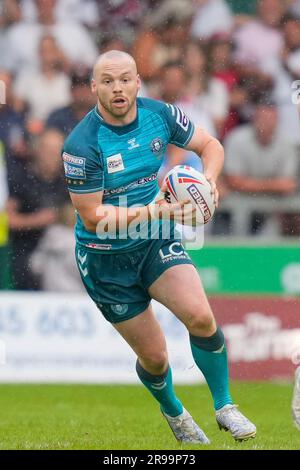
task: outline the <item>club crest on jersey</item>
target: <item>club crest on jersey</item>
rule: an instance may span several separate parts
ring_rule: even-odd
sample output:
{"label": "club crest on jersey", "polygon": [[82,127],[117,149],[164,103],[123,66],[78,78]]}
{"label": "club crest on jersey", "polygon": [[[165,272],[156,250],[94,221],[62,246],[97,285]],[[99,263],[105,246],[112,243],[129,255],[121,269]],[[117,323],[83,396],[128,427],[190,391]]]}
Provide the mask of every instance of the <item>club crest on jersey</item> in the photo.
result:
{"label": "club crest on jersey", "polygon": [[110,157],[107,158],[107,169],[108,173],[113,173],[118,172],[124,170],[124,165],[121,153],[110,156]]}
{"label": "club crest on jersey", "polygon": [[164,148],[164,144],[161,138],[158,137],[152,140],[150,145],[152,152],[158,156],[162,155]]}
{"label": "club crest on jersey", "polygon": [[126,314],[128,310],[128,304],[118,304],[114,305],[111,305],[111,309],[115,314],[120,315]]}

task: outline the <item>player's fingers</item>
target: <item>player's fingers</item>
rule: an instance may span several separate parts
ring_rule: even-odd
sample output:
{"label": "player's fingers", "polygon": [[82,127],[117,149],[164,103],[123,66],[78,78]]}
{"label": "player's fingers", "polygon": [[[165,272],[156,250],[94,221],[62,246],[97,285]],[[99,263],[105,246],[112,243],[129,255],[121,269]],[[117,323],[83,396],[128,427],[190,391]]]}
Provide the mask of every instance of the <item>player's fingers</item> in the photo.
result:
{"label": "player's fingers", "polygon": [[214,203],[217,209],[219,202],[219,192],[216,188],[214,195]]}
{"label": "player's fingers", "polygon": [[160,191],[163,193],[167,192],[168,190],[167,184],[163,182],[161,188],[160,186]]}
{"label": "player's fingers", "polygon": [[165,199],[165,193],[160,189],[158,193],[155,198],[155,203],[158,204],[167,203],[167,201]]}
{"label": "player's fingers", "polygon": [[185,205],[191,204],[192,207],[191,201],[189,199],[185,199],[187,200],[179,201],[178,203],[180,207],[187,206]]}
{"label": "player's fingers", "polygon": [[210,180],[209,182],[211,186],[211,194],[213,197],[214,203],[216,207],[218,207],[219,195],[216,185],[216,183],[214,181]]}

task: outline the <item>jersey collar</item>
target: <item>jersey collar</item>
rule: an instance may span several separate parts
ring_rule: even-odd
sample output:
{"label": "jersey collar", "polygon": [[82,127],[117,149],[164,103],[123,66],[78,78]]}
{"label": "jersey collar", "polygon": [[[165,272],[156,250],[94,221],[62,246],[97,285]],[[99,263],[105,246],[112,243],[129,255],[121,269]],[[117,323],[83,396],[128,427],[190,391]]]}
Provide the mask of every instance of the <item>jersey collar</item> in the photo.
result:
{"label": "jersey collar", "polygon": [[94,111],[97,117],[101,120],[101,124],[108,128],[114,132],[119,135],[125,134],[137,128],[138,128],[139,121],[139,117],[138,106],[137,109],[137,114],[135,120],[130,123],[122,126],[118,126],[112,125],[106,122],[103,118],[99,110],[97,104],[94,109]]}

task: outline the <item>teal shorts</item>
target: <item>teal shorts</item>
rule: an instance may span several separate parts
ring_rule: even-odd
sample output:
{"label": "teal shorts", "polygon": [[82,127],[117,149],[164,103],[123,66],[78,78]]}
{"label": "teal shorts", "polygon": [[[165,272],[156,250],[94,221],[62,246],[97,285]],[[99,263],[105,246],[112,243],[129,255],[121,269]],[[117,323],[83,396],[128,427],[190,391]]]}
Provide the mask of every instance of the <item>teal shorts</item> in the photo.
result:
{"label": "teal shorts", "polygon": [[96,304],[106,319],[112,323],[118,323],[134,317],[143,312],[148,306],[151,300],[148,289],[155,280],[165,271],[172,266],[180,264],[193,264],[180,242],[174,240],[151,240],[143,247],[133,251],[121,253],[100,253],[95,250],[91,251],[82,246],[76,245],[76,261],[82,280],[89,295]]}

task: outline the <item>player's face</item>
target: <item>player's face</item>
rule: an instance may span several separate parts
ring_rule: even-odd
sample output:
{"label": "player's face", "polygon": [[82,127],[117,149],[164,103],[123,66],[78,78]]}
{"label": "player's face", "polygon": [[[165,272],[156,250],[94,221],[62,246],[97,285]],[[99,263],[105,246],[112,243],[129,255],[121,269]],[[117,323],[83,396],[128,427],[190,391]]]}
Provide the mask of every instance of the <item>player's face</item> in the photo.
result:
{"label": "player's face", "polygon": [[104,114],[108,113],[111,117],[119,119],[127,116],[133,108],[135,104],[137,94],[140,87],[140,80],[135,68],[135,64],[127,60],[111,61],[113,60],[106,60],[97,71],[92,82],[92,89],[98,96],[101,111],[104,111]]}

